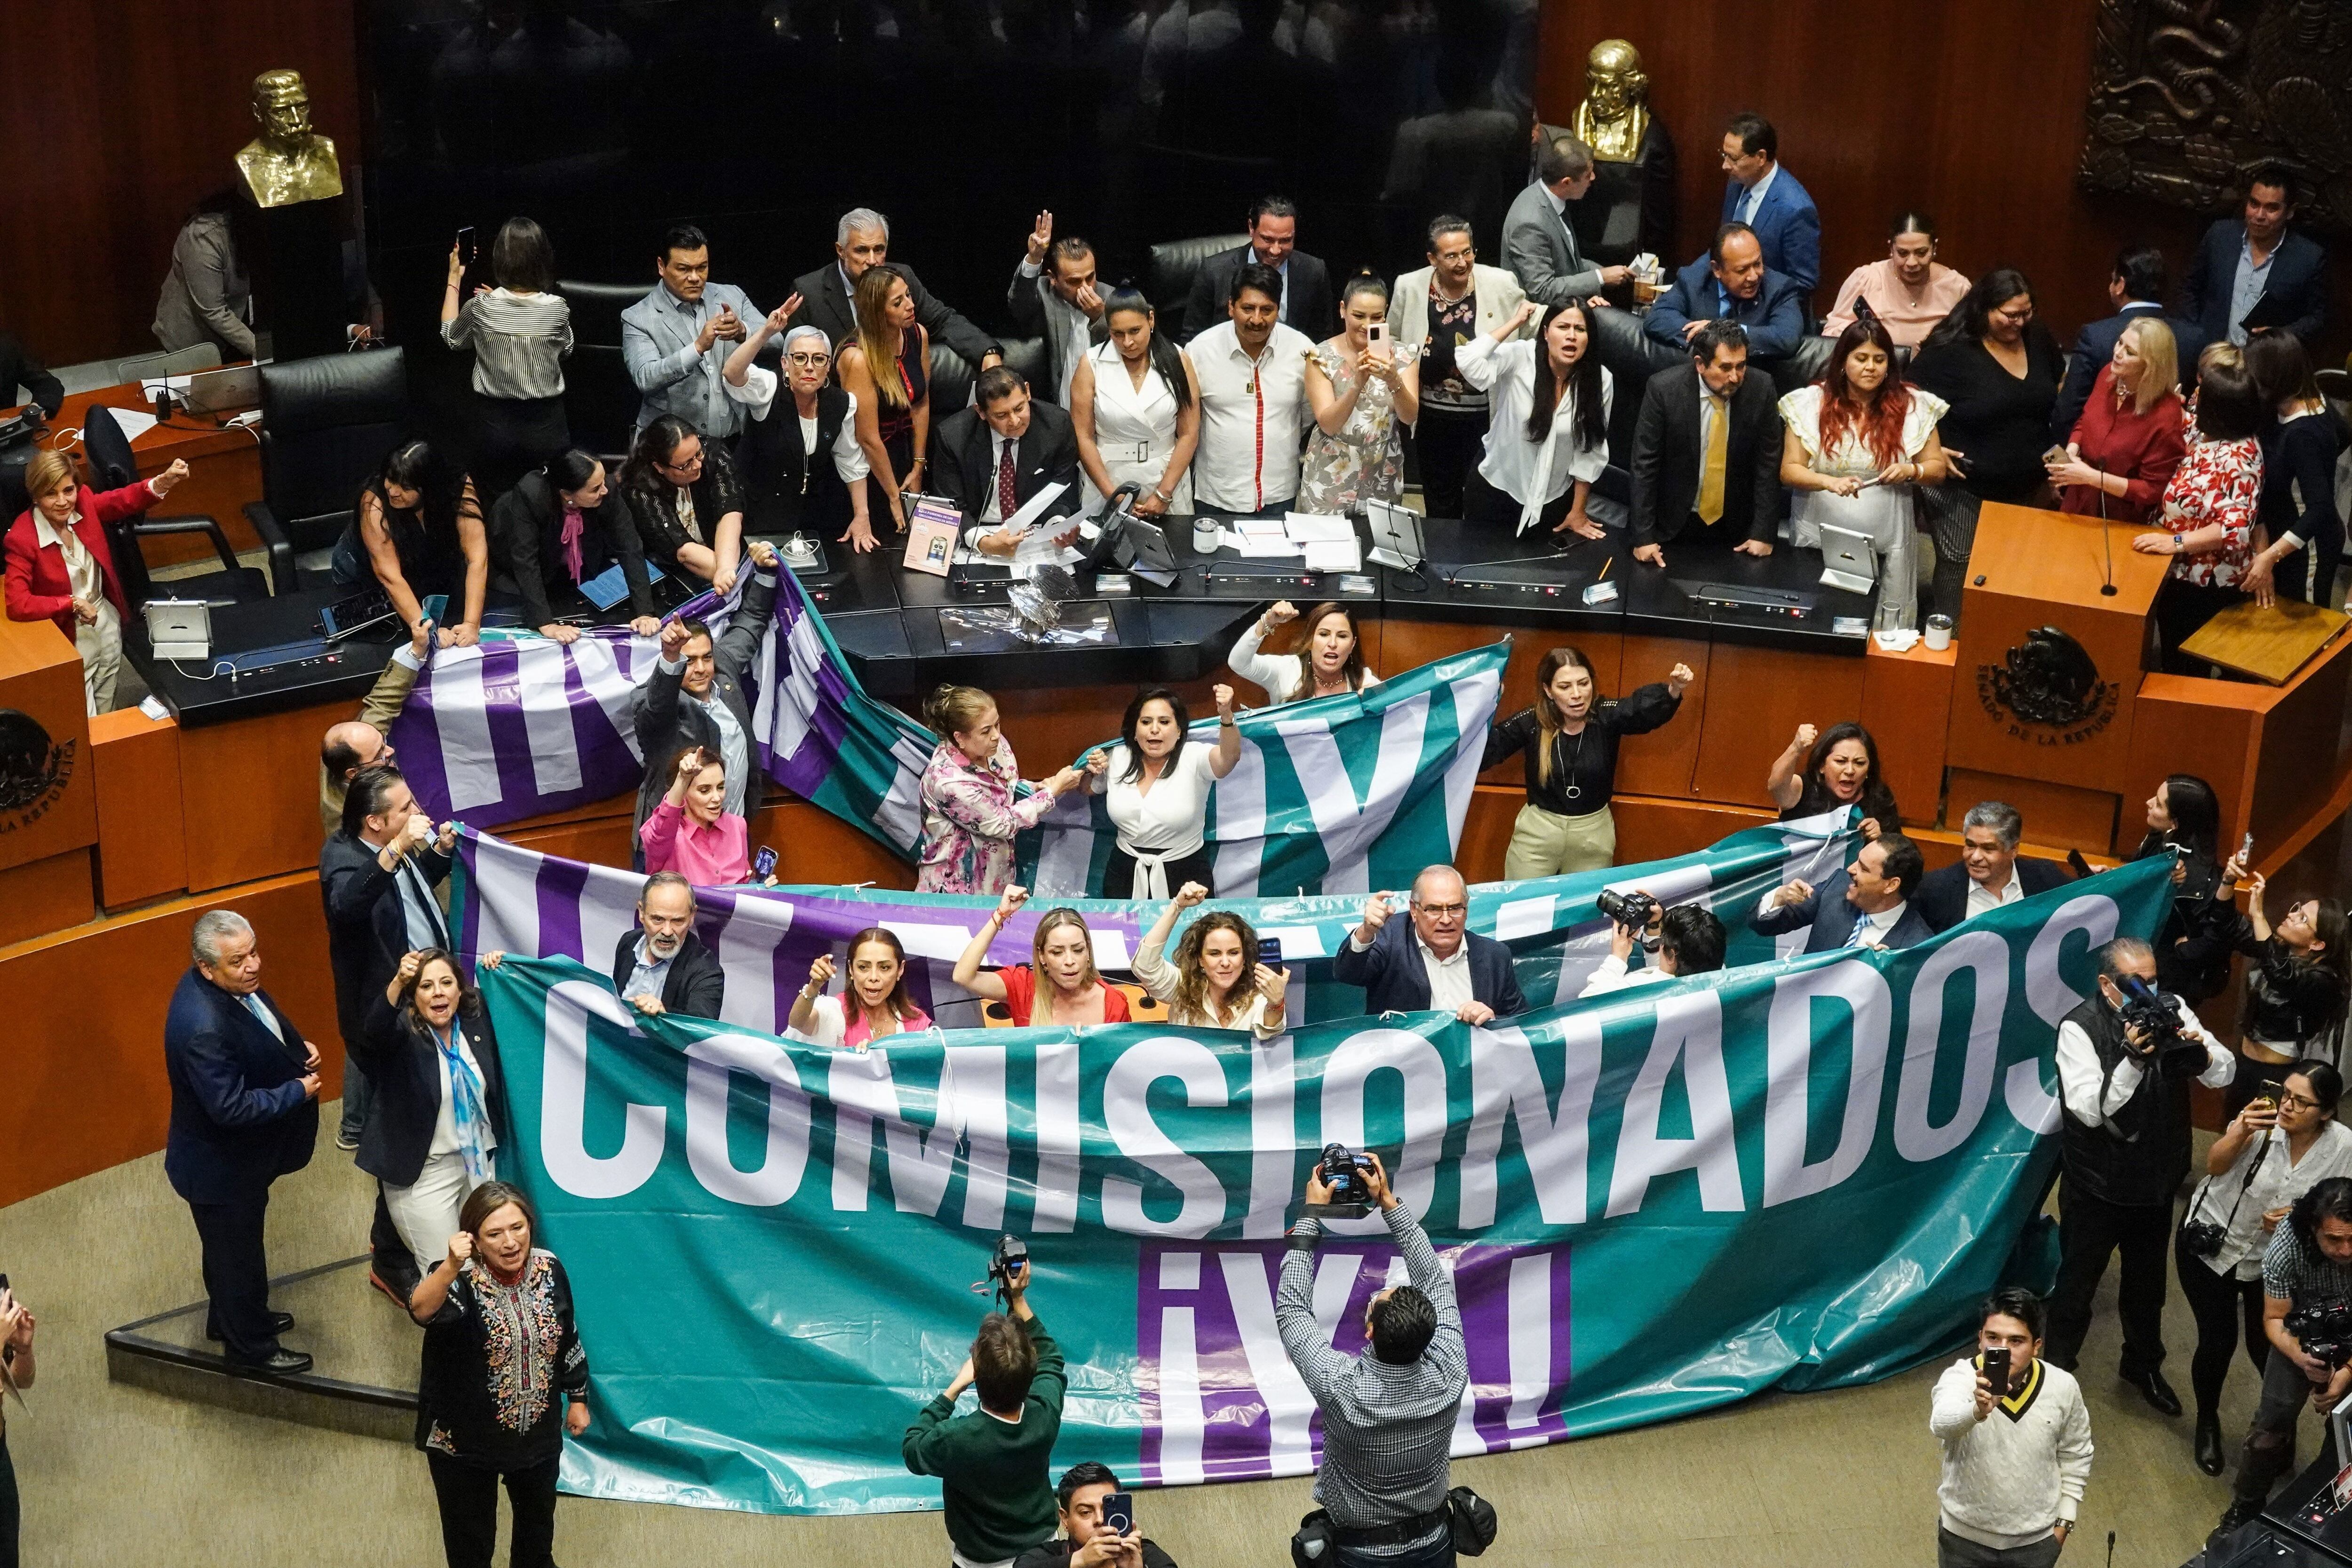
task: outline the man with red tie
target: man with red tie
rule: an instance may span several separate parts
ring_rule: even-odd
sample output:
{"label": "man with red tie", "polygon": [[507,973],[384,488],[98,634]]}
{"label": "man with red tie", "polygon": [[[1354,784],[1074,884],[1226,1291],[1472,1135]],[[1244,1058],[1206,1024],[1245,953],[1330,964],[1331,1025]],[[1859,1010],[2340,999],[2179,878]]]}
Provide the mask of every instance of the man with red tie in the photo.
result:
{"label": "man with red tie", "polygon": [[933,446],[938,458],[932,473],[939,494],[957,504],[967,528],[967,538],[988,554],[1011,555],[1018,539],[1002,527],[1045,487],[1057,482],[1068,487],[1048,510],[1048,515],[1071,515],[1080,509],[1077,449],[1070,416],[1057,405],[1034,398],[1024,374],[1009,367],[997,366],[982,373],[975,384],[975,405],[942,421]]}

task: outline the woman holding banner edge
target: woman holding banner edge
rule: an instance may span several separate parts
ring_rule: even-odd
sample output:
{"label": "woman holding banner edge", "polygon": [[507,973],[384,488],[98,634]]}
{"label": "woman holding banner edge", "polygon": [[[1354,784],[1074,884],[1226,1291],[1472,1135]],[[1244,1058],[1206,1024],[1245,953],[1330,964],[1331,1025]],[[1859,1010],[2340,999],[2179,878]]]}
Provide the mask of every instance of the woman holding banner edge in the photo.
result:
{"label": "woman holding banner edge", "polygon": [[1518,880],[1606,868],[1614,863],[1616,837],[1611,805],[1620,739],[1656,730],[1671,721],[1696,674],[1685,664],[1675,663],[1664,682],[1644,685],[1619,700],[1601,700],[1588,656],[1572,646],[1547,651],[1538,667],[1535,705],[1491,726],[1481,767],[1490,767],[1514,755],[1525,755],[1526,802],[1516,818],[1504,865],[1505,879]]}

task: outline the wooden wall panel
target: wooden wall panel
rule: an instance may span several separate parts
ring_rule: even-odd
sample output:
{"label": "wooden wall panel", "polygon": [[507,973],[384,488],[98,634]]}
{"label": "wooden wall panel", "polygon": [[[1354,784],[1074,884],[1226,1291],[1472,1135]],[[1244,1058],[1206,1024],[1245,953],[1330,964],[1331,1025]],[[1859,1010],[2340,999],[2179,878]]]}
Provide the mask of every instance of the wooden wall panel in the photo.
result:
{"label": "wooden wall panel", "polygon": [[2246,825],[2254,793],[2254,768],[2266,689],[2152,673],[2143,679],[2131,754],[2131,787],[2121,795],[2116,835],[2120,852],[2128,854],[2145,831],[2144,802],[2168,773],[2182,773],[2204,778],[2213,786],[2219,801],[2225,852],[2233,849]]}
{"label": "wooden wall panel", "polygon": [[1627,636],[1619,681],[1607,689],[1619,696],[1639,686],[1664,679],[1677,663],[1688,666],[1697,679],[1685,693],[1682,706],[1671,722],[1647,735],[1630,737],[1621,742],[1615,788],[1625,793],[1686,796],[1695,789],[1710,672],[1710,645],[1703,640]]}
{"label": "wooden wall panel", "polygon": [[1771,803],[1765,784],[1771,765],[1803,722],[1823,729],[1862,712],[1864,660],[1845,657],[1717,645],[1709,660],[1708,700],[1694,794],[1704,800],[1766,806]]}
{"label": "wooden wall panel", "polygon": [[1905,654],[1888,654],[1873,644],[1864,658],[1862,714],[1879,747],[1882,765],[1907,823],[1921,824],[1937,821],[1937,805],[1943,793],[1948,709],[1953,697],[1956,648],[1936,652],[1917,645]]}
{"label": "wooden wall panel", "polygon": [[[2023,814],[2026,842],[2062,849],[2075,848],[2088,855],[2108,854],[2118,831],[2119,796],[2038,780],[1985,774],[1954,768],[1949,776],[1950,801],[1947,826],[1957,838],[1967,809],[1984,800],[2000,800]],[[2126,852],[2138,842],[2142,814],[2135,809],[2123,817]]]}
{"label": "wooden wall panel", "polygon": [[189,890],[198,892],[317,866],[323,832],[318,815],[318,772],[320,743],[327,728],[355,714],[356,702],[337,701],[182,731],[180,803],[185,831]]}
{"label": "wooden wall panel", "polygon": [[177,228],[194,200],[235,177],[234,153],[256,134],[247,104],[252,79],[265,69],[290,67],[304,73],[318,129],[333,138],[348,170],[362,151],[354,5],[309,0],[215,0],[210,5],[98,5],[89,0],[0,0],[0,35],[16,80],[45,86],[0,95],[0,322],[51,364],[155,351],[150,325]]}
{"label": "wooden wall panel", "polygon": [[47,738],[49,763],[55,770],[41,791],[23,805],[0,811],[0,868],[26,865],[94,843],[98,836],[98,817],[82,664],[72,643],[47,620],[21,621],[0,619],[0,710],[15,710],[23,719],[11,721],[12,739],[35,749],[39,741],[22,727],[26,719]]}
{"label": "wooden wall panel", "polygon": [[133,707],[90,720],[98,795],[100,891],[105,904],[113,910],[186,889],[187,857],[181,805],[181,731],[174,720],[153,721]]}
{"label": "wooden wall panel", "polygon": [[[2095,6],[2021,0],[1923,0],[1894,9],[1864,0],[1779,0],[1762,8],[1742,0],[1678,0],[1671,6],[1632,9],[1603,0],[1546,0],[1541,14],[1537,99],[1545,121],[1566,124],[1582,97],[1586,52],[1602,37],[1626,37],[1642,51],[1656,108],[1675,142],[1679,195],[1674,268],[1700,254],[1717,223],[1725,181],[1717,158],[1726,120],[1751,109],[1775,122],[1784,162],[1815,197],[1823,220],[1822,310],[1851,268],[1885,256],[1887,222],[1905,207],[1926,208],[1939,223],[1941,258],[1973,278],[1997,266],[2020,266],[2035,284],[2042,315],[2065,342],[2082,323],[2110,313],[2104,289],[2116,251],[2137,238],[2161,244],[2179,279],[2210,217],[2141,200],[2087,194],[2074,184],[2089,87]],[[2352,293],[2352,247],[2335,246],[2334,297]],[[2352,334],[2340,310],[2328,339],[2339,360]]]}
{"label": "wooden wall panel", "polygon": [[1613,800],[1612,810],[1617,827],[1618,861],[1628,864],[1693,853],[1732,833],[1776,821],[1777,812],[1680,799],[1622,795]]}
{"label": "wooden wall panel", "polygon": [[13,866],[0,871],[0,946],[30,940],[47,932],[89,922],[95,912],[92,849],[79,847],[47,858]]}

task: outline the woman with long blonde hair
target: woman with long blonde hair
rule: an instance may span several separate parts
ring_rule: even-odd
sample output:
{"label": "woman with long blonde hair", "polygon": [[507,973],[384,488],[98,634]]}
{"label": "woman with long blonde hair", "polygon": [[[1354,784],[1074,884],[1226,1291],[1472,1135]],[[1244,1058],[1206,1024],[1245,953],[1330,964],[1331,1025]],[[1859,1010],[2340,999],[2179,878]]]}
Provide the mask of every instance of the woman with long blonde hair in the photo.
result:
{"label": "woman with long blonde hair", "polygon": [[2163,321],[2144,315],[2129,322],[2119,335],[2109,363],[2100,369],[2081,415],[2071,429],[2064,460],[2047,464],[2051,480],[2062,488],[2062,511],[2135,522],[2145,521],[2159,504],[2185,454],[2176,339]]}
{"label": "woman with long blonde hair", "polygon": [[903,493],[919,490],[925,469],[930,422],[929,335],[917,321],[914,297],[905,278],[886,263],[871,267],[858,279],[854,296],[856,332],[839,346],[837,363],[841,386],[856,399],[855,432],[898,532],[907,527]]}
{"label": "woman with long blonde hair", "polygon": [[1610,805],[1621,736],[1648,732],[1670,721],[1695,674],[1685,664],[1674,665],[1665,682],[1644,685],[1619,700],[1601,700],[1590,658],[1571,645],[1549,649],[1538,662],[1535,704],[1491,727],[1481,767],[1491,767],[1512,755],[1524,755],[1527,801],[1516,819],[1503,873],[1513,880],[1605,868],[1614,863],[1615,830]]}
{"label": "woman with long blonde hair", "polygon": [[984,971],[981,967],[992,942],[1007,922],[1028,900],[1029,889],[1016,885],[1004,890],[996,908],[960,957],[950,975],[955,984],[987,1000],[1004,1004],[1014,1026],[1130,1022],[1126,994],[1101,978],[1094,963],[1092,933],[1082,915],[1066,906],[1051,909],[1038,921],[1032,937],[1033,963]]}

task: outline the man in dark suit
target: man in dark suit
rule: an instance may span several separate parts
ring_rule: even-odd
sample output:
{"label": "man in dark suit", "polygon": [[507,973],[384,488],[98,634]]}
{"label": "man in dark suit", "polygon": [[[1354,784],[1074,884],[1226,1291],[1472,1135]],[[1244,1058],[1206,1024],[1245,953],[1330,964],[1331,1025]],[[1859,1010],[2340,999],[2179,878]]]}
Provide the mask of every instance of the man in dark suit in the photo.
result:
{"label": "man in dark suit", "polygon": [[1909,897],[1923,879],[1924,860],[1916,844],[1900,835],[1886,834],[1864,845],[1846,868],[1830,875],[1818,889],[1799,879],[1783,885],[1760,905],[1750,923],[1755,931],[1770,937],[1811,926],[1805,953],[1860,947],[1901,949],[1924,942],[1934,933]]}
{"label": "man in dark suit", "polygon": [[1298,216],[1294,203],[1277,195],[1261,197],[1250,209],[1247,244],[1207,258],[1196,274],[1185,317],[1187,340],[1228,318],[1227,305],[1235,276],[1245,262],[1271,267],[1283,280],[1276,320],[1318,342],[1337,331],[1338,316],[1328,269],[1321,259],[1295,247]]}
{"label": "man in dark suit", "polygon": [[617,994],[644,1016],[676,1014],[715,1019],[720,1017],[726,980],[722,965],[693,931],[695,906],[691,884],[680,874],[666,870],[647,878],[636,905],[638,928],[623,934],[616,946],[612,974]]}
{"label": "man in dark suit", "polygon": [[1583,301],[1604,288],[1619,286],[1632,275],[1628,267],[1589,265],[1582,256],[1570,207],[1585,195],[1595,180],[1596,167],[1590,147],[1571,135],[1538,147],[1536,179],[1514,198],[1504,220],[1503,245],[1504,262],[1517,277],[1528,298],[1545,305]]}
{"label": "man in dark suit", "polygon": [[934,472],[938,493],[958,506],[976,547],[992,555],[1011,555],[1020,537],[1000,527],[1050,483],[1062,482],[1067,487],[1048,510],[1048,515],[1070,515],[1080,508],[1077,448],[1069,414],[1034,395],[1024,375],[1010,367],[1000,366],[982,374],[974,386],[975,407],[950,416],[937,427]]}
{"label": "man in dark suit", "polygon": [[[794,279],[793,289],[803,303],[786,325],[812,324],[823,330],[837,353],[842,342],[856,333],[854,291],[856,282],[871,267],[887,262],[889,239],[887,219],[873,209],[858,207],[844,215],[837,223],[835,266],[820,268]],[[970,363],[983,369],[1002,362],[1002,346],[950,306],[929,293],[910,267],[896,262],[893,268],[908,283],[918,320],[935,342],[943,342]]]}
{"label": "man in dark suit", "polygon": [[1630,531],[1634,559],[1664,568],[1665,543],[1685,537],[1759,556],[1770,555],[1787,504],[1779,476],[1783,428],[1770,376],[1748,370],[1747,332],[1735,322],[1714,320],[1691,338],[1691,363],[1650,377],[1638,416],[1631,465],[1632,493]]}
{"label": "man in dark suit", "polygon": [[1364,905],[1362,921],[1333,960],[1333,978],[1365,989],[1367,1014],[1443,1010],[1473,1026],[1525,1012],[1526,1003],[1516,980],[1510,952],[1505,944],[1467,931],[1467,891],[1462,877],[1450,865],[1427,867],[1413,881],[1408,921],[1391,921],[1391,893],[1375,893]]}
{"label": "man in dark suit", "polygon": [[2062,865],[2043,859],[2021,858],[2017,853],[2022,828],[2021,814],[2003,802],[1986,801],[1970,807],[1964,818],[1960,861],[1923,877],[1911,903],[1933,932],[1939,933],[1972,917],[2061,886],[2072,878]]}
{"label": "man in dark suit", "polygon": [[2325,326],[2327,306],[2327,255],[2320,242],[2288,226],[2294,212],[2288,173],[2276,164],[2265,164],[2251,177],[2241,218],[2217,219],[2205,235],[2186,279],[2183,313],[2199,321],[2208,342],[2224,340],[2242,345],[2248,340],[2247,317],[2260,308],[2263,324],[2279,325],[2309,346],[2315,344]]}
{"label": "man in dark suit", "polygon": [[698,747],[722,759],[727,773],[724,810],[750,820],[759,812],[765,786],[742,679],[758,653],[775,608],[778,555],[769,541],[755,539],[746,542],[755,570],[740,587],[738,604],[722,637],[699,619],[671,620],[662,626],[659,659],[653,674],[637,684],[631,697],[633,723],[646,765],[633,818],[632,838],[637,869],[643,869],[642,845],[636,831],[658,805],[675,776],[677,758],[688,748]]}
{"label": "man in dark suit", "polygon": [[1796,178],[1777,162],[1777,132],[1769,121],[1754,113],[1740,113],[1731,119],[1722,140],[1720,160],[1727,177],[1719,222],[1744,222],[1755,231],[1761,244],[1766,266],[1795,280],[1801,296],[1809,298],[1820,280],[1821,221],[1814,201]]}
{"label": "man in dark suit", "polygon": [[2053,438],[2065,443],[2088,400],[2099,371],[2109,363],[2123,330],[2137,319],[2152,318],[2162,321],[2172,331],[2183,391],[2194,386],[2198,357],[2207,342],[2203,327],[2188,318],[2166,314],[2160,302],[2166,291],[2168,273],[2163,252],[2154,246],[2136,242],[2118,252],[2107,290],[2116,314],[2084,325],[2073,349],[2053,418]]}
{"label": "man in dark suit", "polygon": [[1710,320],[1728,320],[1746,329],[1751,356],[1758,361],[1779,361],[1795,351],[1805,327],[1804,292],[1793,279],[1767,268],[1757,235],[1744,223],[1728,223],[1718,230],[1707,254],[1689,264],[1654,304],[1643,325],[1650,338],[1670,348],[1685,351],[1702,326]]}
{"label": "man in dark suit", "polygon": [[293,1326],[292,1315],[269,1310],[264,1226],[270,1184],[308,1163],[316,1140],[320,1052],[260,987],[261,965],[255,931],[241,915],[215,909],[197,917],[192,936],[193,965],[176,987],[164,1021],[164,1052],[172,1098],[164,1169],[174,1190],[188,1204],[199,1236],[209,1305],[207,1332],[236,1364],[282,1375],[310,1369],[312,1357],[283,1348],[278,1336]]}
{"label": "man in dark suit", "polygon": [[11,333],[0,331],[0,409],[17,405],[20,392],[40,405],[46,416],[54,418],[60,410],[66,395],[60,382]]}
{"label": "man in dark suit", "polygon": [[[320,877],[339,1028],[347,1046],[360,1038],[369,1004],[383,993],[404,952],[430,947],[452,948],[445,917],[433,895],[453,867],[454,824],[437,834],[427,814],[419,809],[396,764],[386,763],[360,768],[347,786],[341,826],[320,847]],[[347,1064],[343,1110],[338,1147],[356,1149],[369,1099],[365,1079]]]}
{"label": "man in dark suit", "polygon": [[1097,266],[1092,244],[1078,235],[1053,236],[1053,213],[1041,210],[1027,242],[1026,252],[1007,289],[1006,306],[1017,331],[1044,338],[1046,363],[1053,379],[1052,401],[1067,407],[1070,384],[1076,364],[1092,346],[1106,341],[1105,302],[1097,286]]}

